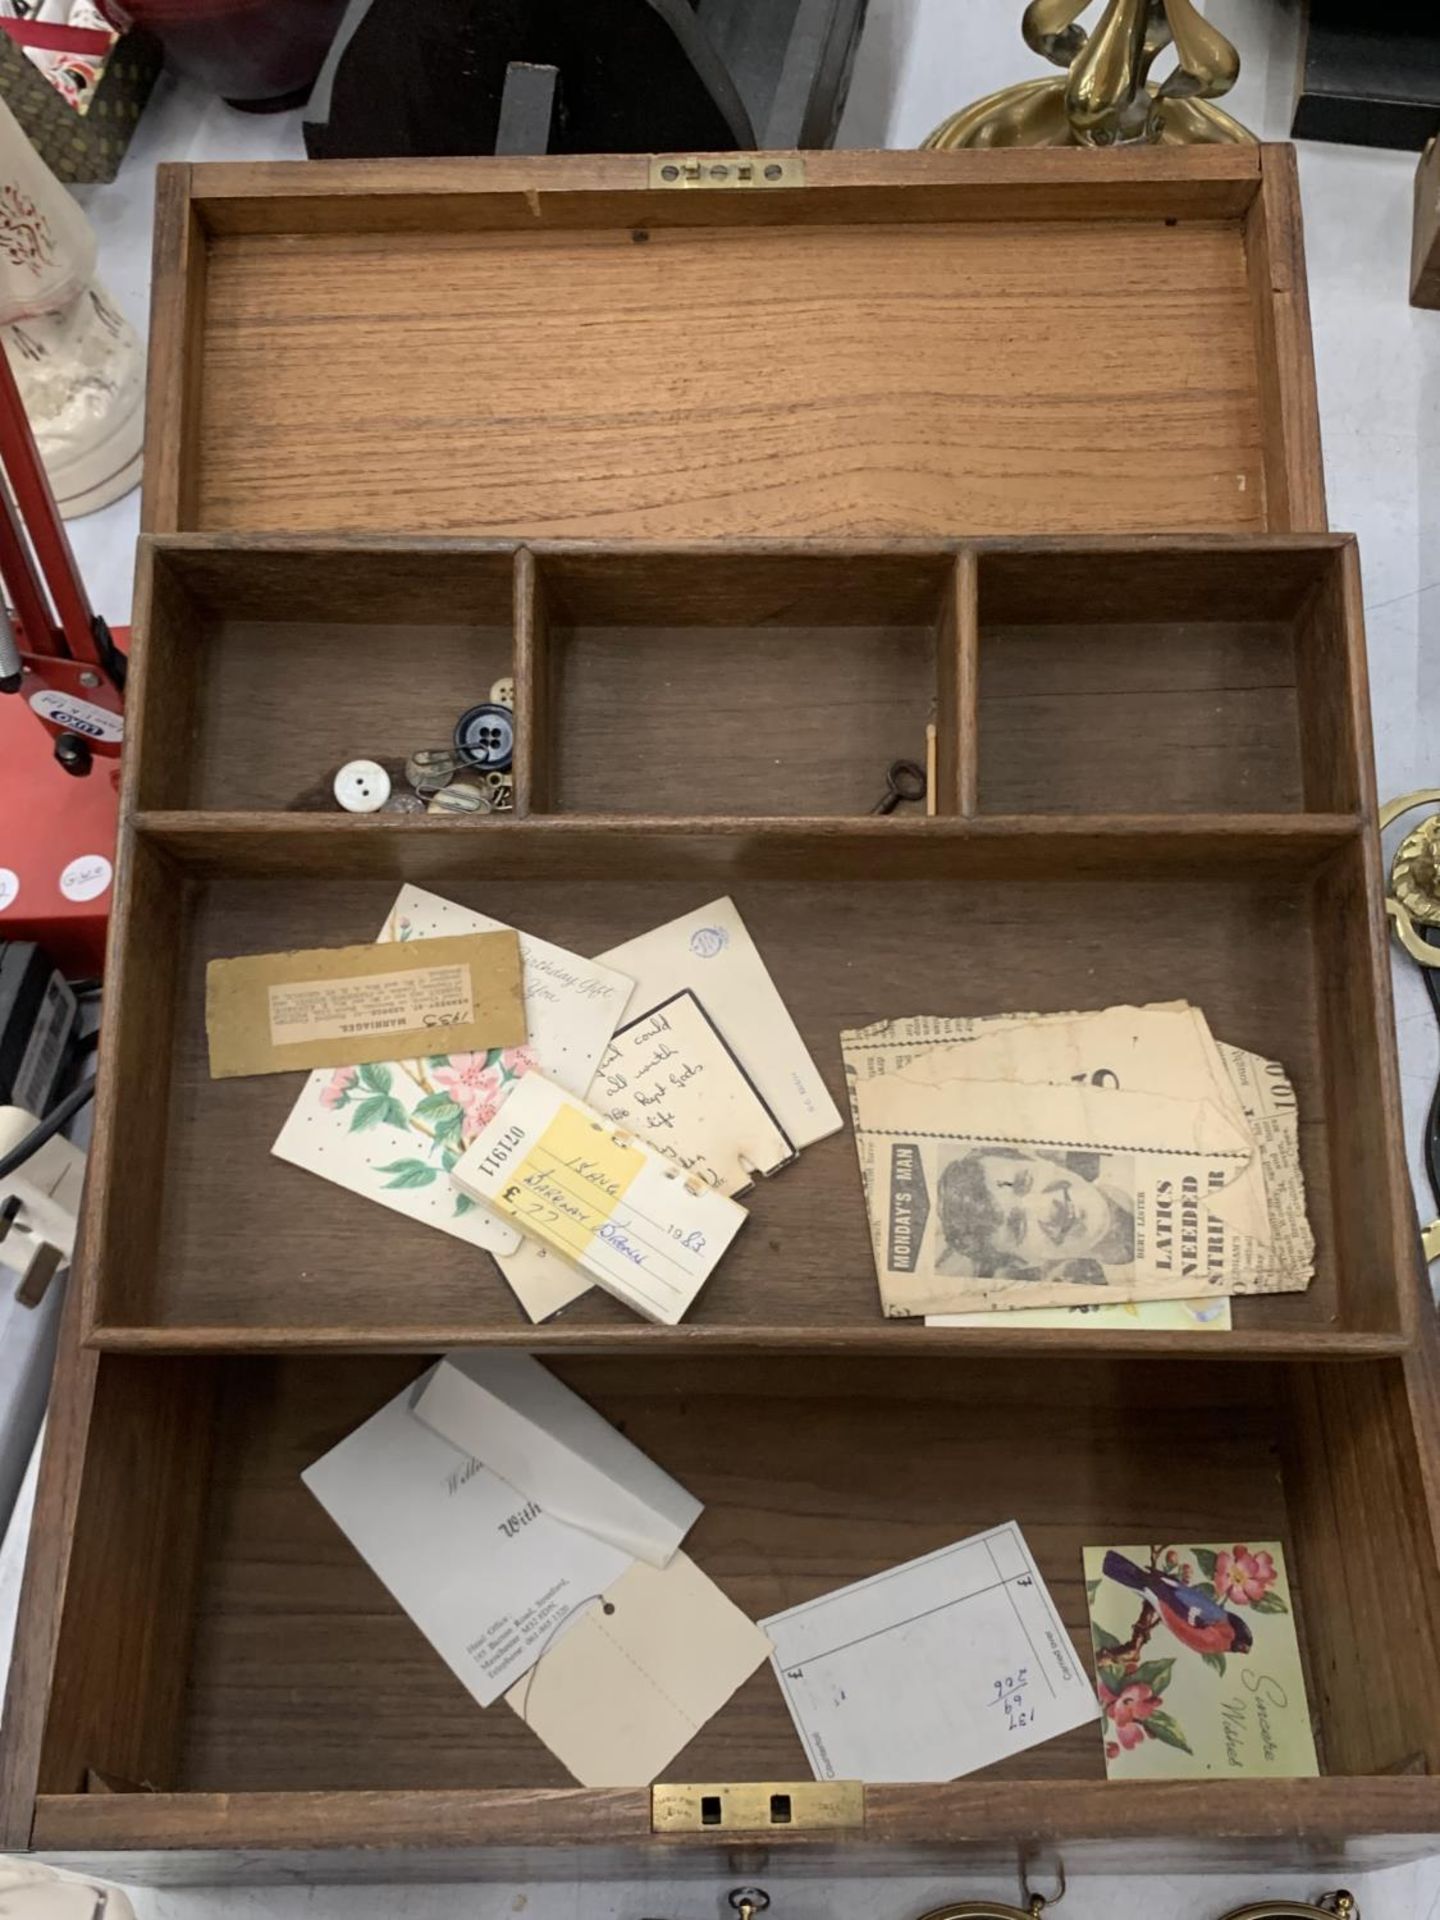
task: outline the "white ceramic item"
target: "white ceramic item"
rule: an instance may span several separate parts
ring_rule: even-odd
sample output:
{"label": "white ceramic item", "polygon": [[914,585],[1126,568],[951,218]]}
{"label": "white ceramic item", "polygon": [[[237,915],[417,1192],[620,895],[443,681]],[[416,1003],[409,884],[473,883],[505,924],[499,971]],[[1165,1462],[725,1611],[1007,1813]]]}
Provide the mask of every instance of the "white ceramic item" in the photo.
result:
{"label": "white ceramic item", "polygon": [[0,99],[0,334],[62,515],[71,519],[109,504],[138,484],[141,468],[145,366],[142,343],[95,275],[96,241],[84,213],[38,155],[7,105]]}
{"label": "white ceramic item", "polygon": [[25,1860],[0,1858],[0,1920],[134,1920],[134,1910],[122,1891]]}

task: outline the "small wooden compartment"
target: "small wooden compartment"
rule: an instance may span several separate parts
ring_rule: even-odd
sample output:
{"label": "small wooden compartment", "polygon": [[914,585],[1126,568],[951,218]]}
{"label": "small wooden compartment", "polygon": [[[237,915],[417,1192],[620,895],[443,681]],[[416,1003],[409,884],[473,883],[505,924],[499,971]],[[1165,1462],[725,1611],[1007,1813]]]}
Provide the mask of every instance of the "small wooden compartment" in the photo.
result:
{"label": "small wooden compartment", "polygon": [[1358,805],[1357,760],[1346,739],[1342,621],[1335,580],[1318,573],[1305,554],[1256,547],[1217,565],[1214,550],[1170,545],[1123,552],[992,550],[981,554],[978,580],[980,803],[983,812],[1256,812],[1342,811]]}
{"label": "small wooden compartment", "polygon": [[925,765],[927,724],[943,725],[947,750],[936,810],[958,812],[954,773],[958,731],[957,686],[963,590],[954,552],[916,547],[913,551],[776,552],[548,556],[539,561],[536,663],[547,714],[531,801],[538,809],[566,813],[809,816],[866,814],[886,791],[886,770],[899,758]]}
{"label": "small wooden compartment", "polygon": [[[923,1358],[778,1360],[607,1358],[562,1363],[561,1375],[706,1502],[687,1549],[743,1610],[758,1618],[1006,1519],[1018,1519],[1084,1666],[1089,1666],[1082,1548],[1131,1540],[1279,1538],[1285,1543],[1324,1779],[1210,1784],[1210,1813],[1241,1850],[1279,1829],[1319,1867],[1340,1857],[1328,1824],[1342,1803],[1404,1826],[1436,1812],[1436,1784],[1416,1775],[1440,1764],[1440,1604],[1405,1362],[1326,1364],[1294,1360],[1243,1369],[1180,1361],[1150,1369],[1075,1354],[1063,1366],[1019,1357],[972,1369]],[[581,1792],[509,1707],[477,1707],[301,1484],[300,1471],[418,1374],[419,1357],[151,1359],[103,1355],[88,1385],[77,1510],[40,1751],[35,1843],[46,1850],[265,1848],[277,1819],[305,1817],[315,1834],[375,1846],[607,1846],[647,1831],[646,1791]],[[1099,1727],[1090,1725],[953,1785],[867,1789],[865,1827],[839,1835],[772,1834],[772,1842],[800,1847],[933,1846],[963,1832],[991,1851],[1068,1828],[1067,1801],[1081,1805],[1077,1857],[1138,1828],[1180,1846],[1185,1788],[1137,1785],[1105,1790]],[[675,1780],[794,1780],[809,1770],[769,1668],[759,1671],[666,1771]],[[87,1793],[95,1773],[135,1790]]]}
{"label": "small wooden compartment", "polygon": [[140,588],[148,603],[141,610],[152,663],[137,720],[144,744],[127,761],[139,770],[131,791],[135,806],[241,811],[332,805],[327,778],[348,759],[394,762],[420,746],[449,746],[458,716],[488,698],[494,681],[513,672],[514,569],[510,550],[387,547],[382,541],[362,549],[327,549],[323,543],[238,553],[224,543],[176,547]]}

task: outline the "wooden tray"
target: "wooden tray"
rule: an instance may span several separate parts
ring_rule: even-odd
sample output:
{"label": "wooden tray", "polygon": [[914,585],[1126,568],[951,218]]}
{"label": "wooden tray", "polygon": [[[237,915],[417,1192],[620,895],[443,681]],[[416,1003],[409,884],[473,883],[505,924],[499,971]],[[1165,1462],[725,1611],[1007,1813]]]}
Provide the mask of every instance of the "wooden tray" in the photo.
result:
{"label": "wooden tray", "polygon": [[[1268,149],[1163,154],[809,155],[803,190],[653,188],[645,161],[174,170],[163,180],[150,473],[104,1055],[82,1258],[39,1492],[0,1772],[0,1845],[33,1845],[134,1878],[590,1876],[656,1865],[714,1873],[757,1844],[858,1871],[1012,1865],[1022,1846],[1054,1843],[1070,1867],[1362,1867],[1440,1843],[1440,1603],[1434,1358],[1399,1134],[1356,550],[1324,527],[1291,157]],[[483,1258],[270,1157],[295,1082],[208,1080],[200,983],[212,954],[370,937],[406,878],[591,953],[721,893],[732,893],[834,1092],[840,1027],[905,1010],[1047,1009],[1188,996],[1229,1040],[1282,1058],[1295,1078],[1318,1265],[1308,1294],[1238,1302],[1233,1335],[930,1329],[881,1319],[849,1135],[819,1144],[754,1197],[754,1220],[680,1329],[649,1328],[601,1299],[534,1330]],[[951,1786],[870,1787],[854,1828],[652,1838],[647,1791],[578,1791],[513,1716],[476,1711],[299,1484],[298,1473],[448,1344],[518,1344],[538,1352],[706,1500],[696,1558],[753,1615],[1015,1517],[1082,1646],[1081,1546],[1133,1536],[1283,1538],[1326,1777],[1313,1781],[1108,1785],[1093,1729]],[[340,758],[422,745],[511,666],[517,682],[517,810],[514,819],[350,818],[301,805]],[[760,1674],[676,1761],[671,1779],[780,1780],[806,1771],[771,1680]],[[936,721],[937,817],[869,817],[893,756],[917,756]]]}
{"label": "wooden tray", "polygon": [[[1303,1859],[1318,1884],[1432,1850],[1440,1827],[1440,1783],[1422,1773],[1436,1762],[1440,1680],[1433,1518],[1422,1500],[1425,1379],[1413,1360],[1118,1363],[1084,1354],[967,1366],[931,1360],[615,1358],[563,1362],[559,1372],[707,1501],[689,1550],[743,1609],[763,1615],[1016,1514],[1087,1670],[1082,1547],[1131,1537],[1284,1538],[1325,1778],[1310,1780],[1106,1784],[1098,1727],[1085,1728],[954,1785],[867,1787],[862,1822],[847,1830],[652,1837],[647,1789],[580,1790],[505,1706],[479,1711],[299,1483],[299,1471],[418,1373],[418,1361],[391,1356],[149,1357],[71,1351],[41,1489],[41,1529],[7,1718],[13,1838],[131,1879],[599,1877],[642,1869],[739,1875],[734,1848],[764,1846],[769,1865],[847,1872],[990,1870],[1007,1893],[1023,1848],[1058,1850],[1069,1871],[1252,1869],[1256,1875]],[[666,1770],[674,1780],[793,1780],[810,1776],[773,1678],[762,1670]],[[73,1551],[58,1557],[49,1529],[73,1528]],[[146,1790],[100,1791],[94,1772]]]}
{"label": "wooden tray", "polygon": [[[443,1345],[492,1340],[549,1346],[838,1345],[918,1353],[918,1342],[1035,1351],[1030,1331],[959,1333],[882,1320],[849,1131],[820,1144],[756,1195],[756,1219],[678,1330],[651,1328],[598,1292],[551,1326],[532,1330],[491,1261],[270,1155],[296,1092],[293,1076],[212,1082],[202,1019],[205,965],[215,955],[373,939],[406,877],[586,953],[731,892],[842,1107],[838,1032],[903,1009],[1021,1010],[1188,996],[1227,1040],[1281,1057],[1295,1078],[1319,1271],[1308,1293],[1239,1301],[1227,1351],[1398,1351],[1413,1336],[1412,1225],[1396,1145],[1373,856],[1366,697],[1354,544],[1325,535],[1233,540],[662,551],[594,547],[170,537],[142,552],[146,647],[135,678],[125,801],[131,836],[108,1001],[126,1063],[109,1073],[93,1154],[89,1335],[117,1347]],[[512,660],[517,686],[517,817],[483,822],[287,810],[345,756],[395,757],[438,737]],[[938,725],[939,817],[867,817],[894,756],[922,757],[930,714]],[[1058,1351],[1102,1336],[1080,1329],[1048,1337]]]}
{"label": "wooden tray", "polygon": [[659,540],[1323,528],[1324,501],[1293,150],[1218,146],[1153,152],[805,153],[803,186],[695,188],[663,184],[644,156],[172,167],[160,169],[145,520],[150,531],[357,530]]}

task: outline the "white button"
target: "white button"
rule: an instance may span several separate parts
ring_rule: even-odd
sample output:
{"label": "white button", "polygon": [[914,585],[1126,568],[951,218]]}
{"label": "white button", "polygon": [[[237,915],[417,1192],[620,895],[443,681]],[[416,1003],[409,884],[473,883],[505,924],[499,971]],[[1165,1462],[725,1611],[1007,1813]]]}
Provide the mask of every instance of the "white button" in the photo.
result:
{"label": "white button", "polygon": [[333,788],[336,799],[344,810],[354,813],[371,813],[381,809],[391,794],[391,781],[384,768],[375,761],[358,759],[345,764],[335,776]]}

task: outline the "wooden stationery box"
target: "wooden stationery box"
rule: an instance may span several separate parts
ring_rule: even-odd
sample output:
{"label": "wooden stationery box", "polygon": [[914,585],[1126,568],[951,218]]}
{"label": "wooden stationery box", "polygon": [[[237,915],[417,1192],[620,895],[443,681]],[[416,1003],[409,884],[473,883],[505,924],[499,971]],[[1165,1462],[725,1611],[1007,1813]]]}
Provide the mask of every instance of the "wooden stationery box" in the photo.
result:
{"label": "wooden stationery box", "polygon": [[[1292,157],[1268,148],[1152,154],[811,155],[774,190],[675,189],[646,159],[172,170],[162,179],[147,502],[101,1095],[80,1274],[51,1424],[5,1724],[0,1840],[138,1877],[591,1875],[648,1868],[751,1871],[763,1857],[1010,1873],[1022,1845],[1053,1844],[1076,1870],[1312,1864],[1318,1874],[1411,1857],[1440,1845],[1440,1633],[1432,1334],[1399,1138],[1356,550],[1325,530]],[[837,1097],[839,1029],[902,1011],[1049,1010],[1186,996],[1224,1038],[1283,1060],[1296,1083],[1317,1273],[1308,1293],[1237,1301],[1232,1334],[932,1329],[881,1318],[849,1133],[819,1143],[753,1197],[753,1218],[682,1327],[651,1328],[597,1296],[534,1329],[486,1259],[271,1157],[295,1081],[208,1079],[202,975],[215,954],[372,938],[405,879],[591,953],[728,892]],[[1164,1536],[1284,1540],[1324,1777],[1292,1782],[1106,1783],[1098,1730],[1085,1729],[954,1785],[869,1787],[850,1827],[653,1835],[648,1789],[581,1791],[508,1708],[476,1709],[304,1490],[298,1474],[442,1349],[508,1343],[535,1351],[706,1501],[694,1556],[754,1616],[1005,1520],[1018,1520],[1084,1659],[1082,1546]],[[433,744],[507,670],[516,678],[516,816],[505,820],[350,817],[312,805],[339,760]],[[671,1780],[785,1782],[808,1772],[773,1680],[761,1672],[676,1760]],[[922,757],[936,725],[936,817],[870,815],[894,757]]]}

